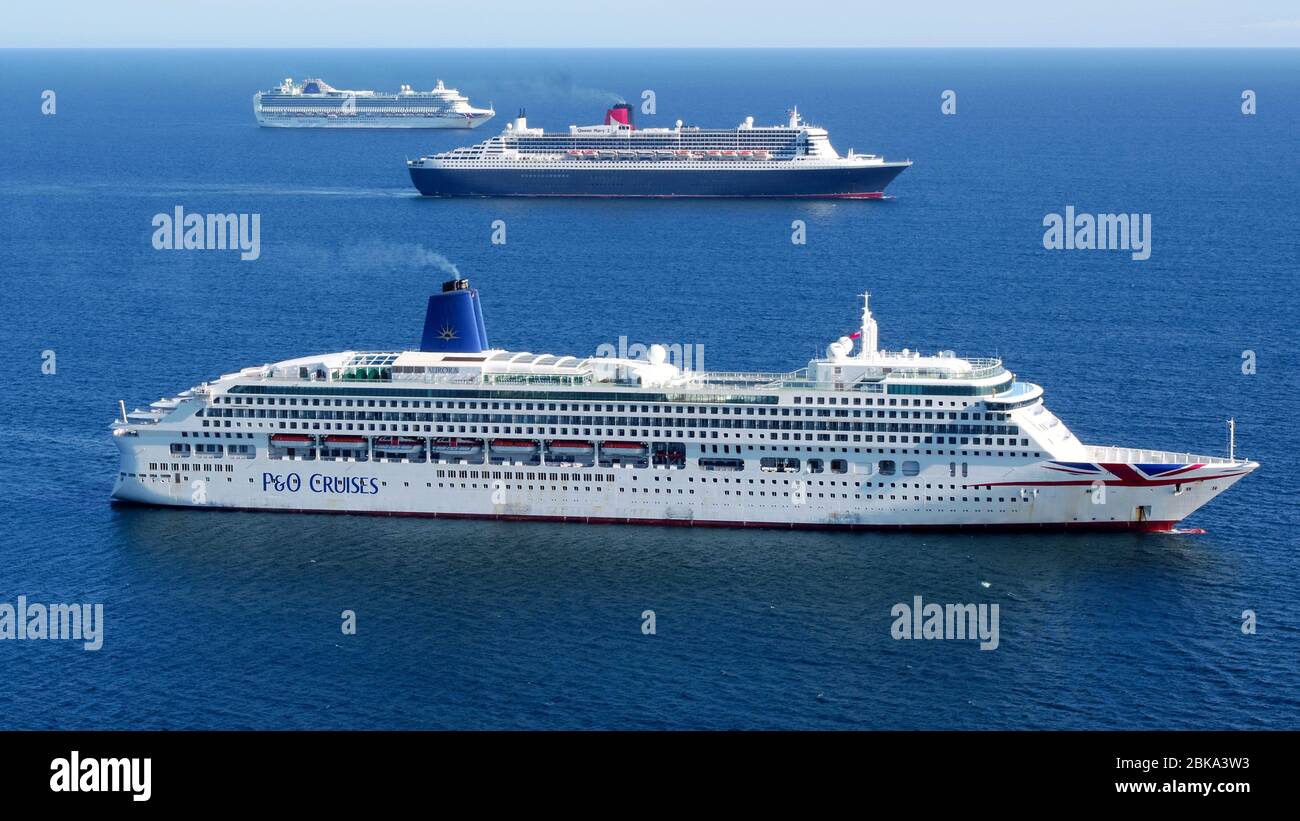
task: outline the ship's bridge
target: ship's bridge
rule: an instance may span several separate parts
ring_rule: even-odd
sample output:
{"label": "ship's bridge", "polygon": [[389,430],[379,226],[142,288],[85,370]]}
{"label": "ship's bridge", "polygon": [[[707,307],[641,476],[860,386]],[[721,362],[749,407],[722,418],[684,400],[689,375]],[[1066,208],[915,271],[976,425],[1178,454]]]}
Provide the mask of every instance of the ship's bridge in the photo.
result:
{"label": "ship's bridge", "polygon": [[1040,400],[1044,392],[1040,385],[1031,383],[1015,381],[1003,392],[985,398],[984,402],[991,410],[1000,411],[1008,411],[1028,406]]}

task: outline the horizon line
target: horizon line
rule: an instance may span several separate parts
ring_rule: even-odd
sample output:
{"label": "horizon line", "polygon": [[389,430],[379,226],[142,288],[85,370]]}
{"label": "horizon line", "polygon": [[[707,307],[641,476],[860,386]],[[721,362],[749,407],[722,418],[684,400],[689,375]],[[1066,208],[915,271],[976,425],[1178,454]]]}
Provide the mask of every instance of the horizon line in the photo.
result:
{"label": "horizon line", "polygon": [[256,51],[303,51],[327,49],[338,51],[637,51],[664,50],[693,51],[748,50],[770,51],[829,50],[841,51],[866,50],[980,51],[985,50],[1012,51],[1116,50],[1134,51],[1145,50],[1180,51],[1206,50],[1213,51],[1231,50],[1244,51],[1298,51],[1300,46],[1288,45],[1071,45],[1018,46],[996,45],[989,46],[907,45],[851,45],[715,46],[488,46],[348,46],[330,45],[308,46],[256,46],[242,45],[190,46],[128,45],[22,46],[0,45],[0,51],[223,51],[235,50]]}

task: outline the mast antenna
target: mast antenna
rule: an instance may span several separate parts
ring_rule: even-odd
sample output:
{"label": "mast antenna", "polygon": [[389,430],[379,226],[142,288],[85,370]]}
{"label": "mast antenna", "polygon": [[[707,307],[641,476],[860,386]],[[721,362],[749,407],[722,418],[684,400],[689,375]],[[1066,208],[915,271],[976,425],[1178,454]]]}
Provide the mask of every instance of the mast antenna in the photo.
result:
{"label": "mast antenna", "polygon": [[860,356],[864,360],[875,356],[878,350],[878,332],[877,325],[870,311],[869,304],[869,292],[864,292],[862,296],[864,301],[863,306],[861,331],[862,345]]}

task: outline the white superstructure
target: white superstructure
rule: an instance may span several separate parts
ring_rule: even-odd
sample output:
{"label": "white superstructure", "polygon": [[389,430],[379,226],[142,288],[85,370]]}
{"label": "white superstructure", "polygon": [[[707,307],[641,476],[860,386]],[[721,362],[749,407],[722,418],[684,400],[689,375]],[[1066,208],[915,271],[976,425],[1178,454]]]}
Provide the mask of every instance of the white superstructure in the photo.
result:
{"label": "white superstructure", "polygon": [[455,89],[447,88],[440,79],[432,90],[424,91],[414,90],[410,85],[402,85],[397,93],[335,89],[320,79],[310,78],[298,83],[287,77],[279,87],[254,94],[254,111],[259,125],[271,127],[413,128],[474,128],[495,116],[494,110],[477,108]]}
{"label": "white superstructure", "polygon": [[804,122],[796,109],[789,111],[787,123],[757,126],[751,116],[733,128],[703,128],[678,121],[671,127],[635,127],[631,122],[631,106],[624,103],[607,110],[604,124],[570,125],[567,131],[550,132],[530,126],[523,111],[499,134],[475,145],[456,148],[407,162],[409,167],[420,169],[571,169],[588,166],[609,169],[726,171],[799,168],[837,170],[880,166],[901,169],[911,166],[911,161],[887,162],[882,155],[849,151],[842,156],[831,144],[827,129]]}
{"label": "white superstructure", "polygon": [[[481,314],[448,312],[432,298],[421,350],[397,352],[344,351],[245,368],[126,415],[112,426],[122,456],[113,498],[145,504],[248,509],[706,525],[803,527],[1068,528],[1167,530],[1259,466],[1250,460],[1083,444],[1044,406],[1042,387],[1017,380],[998,360],[879,349],[877,327],[864,297],[861,328],[797,371],[782,373],[709,372],[678,368],[658,344],[642,359],[542,355],[487,348]],[[440,296],[472,298],[477,313],[477,294],[457,280]]]}

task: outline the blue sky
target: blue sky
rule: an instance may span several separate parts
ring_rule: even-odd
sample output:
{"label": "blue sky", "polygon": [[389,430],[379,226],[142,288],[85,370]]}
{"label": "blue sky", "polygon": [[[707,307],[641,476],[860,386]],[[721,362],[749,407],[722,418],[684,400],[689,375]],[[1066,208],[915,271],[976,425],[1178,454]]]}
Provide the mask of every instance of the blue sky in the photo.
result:
{"label": "blue sky", "polygon": [[1300,3],[1295,0],[965,0],[797,0],[717,0],[707,3],[660,0],[530,0],[437,2],[410,0],[284,2],[254,0],[18,0],[0,7],[0,47],[600,47],[1269,47],[1300,47]]}

